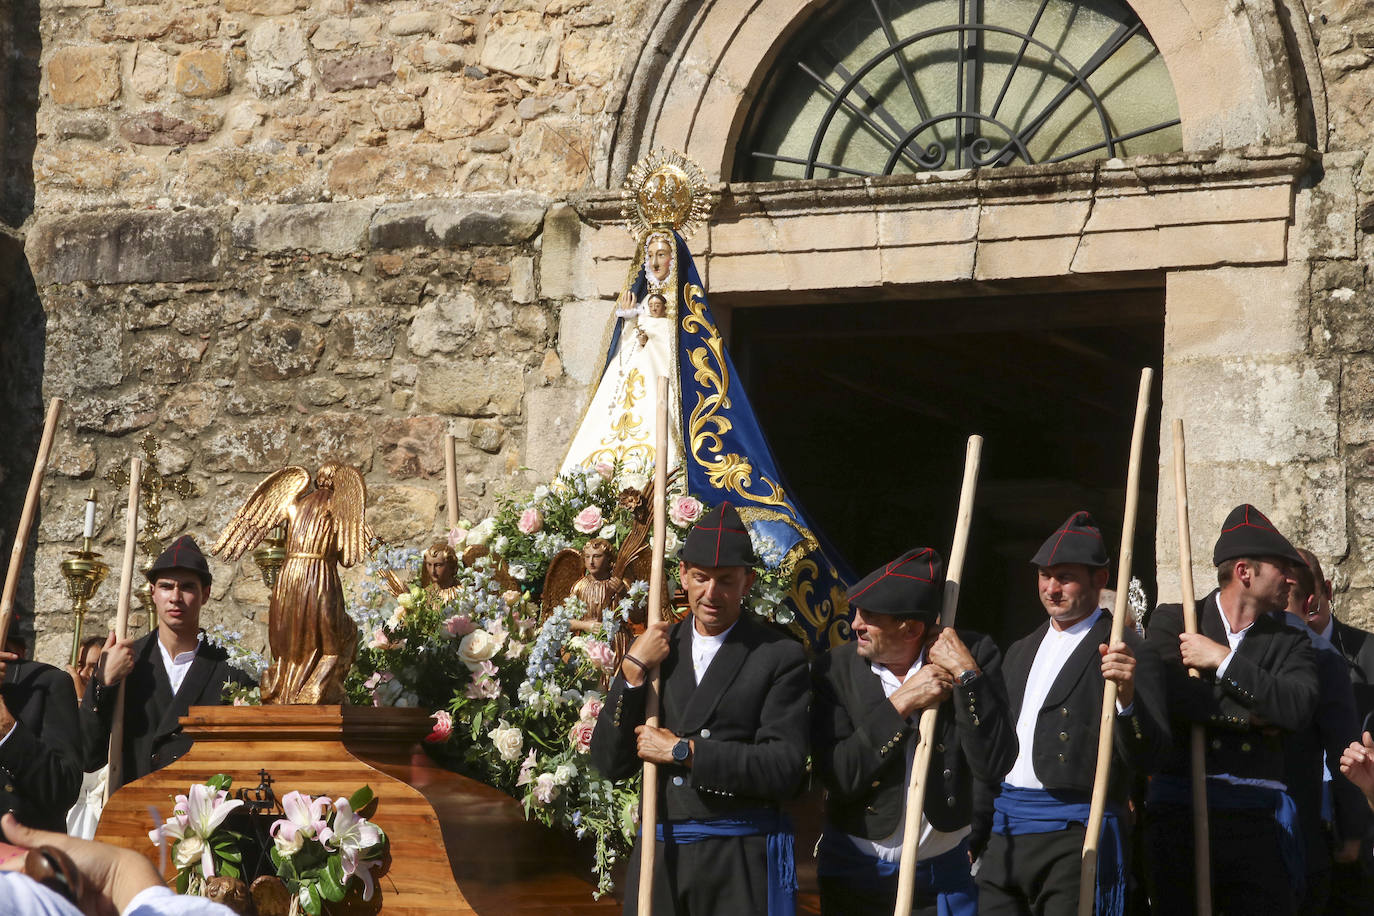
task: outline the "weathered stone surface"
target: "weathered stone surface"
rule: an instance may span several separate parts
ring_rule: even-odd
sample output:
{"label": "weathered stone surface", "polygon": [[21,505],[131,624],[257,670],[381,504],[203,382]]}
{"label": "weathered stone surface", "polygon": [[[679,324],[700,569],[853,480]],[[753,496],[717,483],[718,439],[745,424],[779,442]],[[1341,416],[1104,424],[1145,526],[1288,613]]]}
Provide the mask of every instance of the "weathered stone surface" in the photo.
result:
{"label": "weathered stone surface", "polygon": [[389,51],[379,50],[345,57],[325,59],[319,63],[321,85],[328,91],[332,92],[376,86],[383,82],[391,82],[395,76],[392,65],[392,58]]}
{"label": "weathered stone surface", "polygon": [[129,392],[75,397],[69,401],[68,408],[78,430],[98,432],[113,436],[120,436],[148,426],[156,420],[161,406],[161,397],[151,389],[141,388]]}
{"label": "weathered stone surface", "polygon": [[551,480],[557,473],[570,443],[585,402],[585,394],[578,388],[543,387],[531,390],[526,399],[527,417],[524,462],[540,480]]}
{"label": "weathered stone surface", "polygon": [[259,24],[249,32],[246,44],[249,83],[260,97],[278,96],[300,83],[308,51],[304,28],[296,23],[284,20],[269,20]]}
{"label": "weathered stone surface", "polygon": [[374,248],[445,247],[474,245],[508,245],[526,241],[539,230],[547,204],[544,198],[526,194],[472,196],[450,201],[432,200],[385,205],[374,216],[369,237]]}
{"label": "weathered stone surface", "polygon": [[431,364],[418,376],[416,394],[420,406],[444,414],[472,417],[518,414],[523,394],[523,372],[518,365],[490,360],[485,363],[465,362],[450,364]]}
{"label": "weathered stone surface", "polygon": [[108,121],[97,115],[66,118],[57,123],[55,130],[56,136],[61,140],[101,140],[107,138],[110,129]]}
{"label": "weathered stone surface", "polygon": [[186,385],[178,386],[165,403],[163,418],[167,425],[181,430],[191,435],[196,435],[208,428],[215,418],[220,398],[219,392],[213,384],[206,382],[194,382]]}
{"label": "weathered stone surface", "polygon": [[235,217],[232,228],[234,246],[266,252],[278,252],[296,250],[342,256],[358,251],[366,244],[369,225],[376,206],[366,202],[340,202],[336,203],[265,206],[242,209]]}
{"label": "weathered stone surface", "polygon": [[535,286],[533,258],[527,257],[516,257],[510,261],[510,287],[512,300],[518,303],[531,303],[537,298],[537,291]]}
{"label": "weathered stone surface", "polygon": [[579,248],[581,222],[576,211],[565,203],[557,202],[548,209],[543,230],[539,277],[539,286],[545,297],[559,299],[573,295],[576,262],[583,260]]}
{"label": "weathered stone surface", "polygon": [[379,127],[384,130],[412,129],[422,126],[424,118],[422,108],[419,102],[409,95],[397,94],[379,99],[373,102],[371,108]]}
{"label": "weathered stone surface", "polygon": [[55,104],[70,108],[91,108],[106,105],[119,97],[121,86],[119,53],[113,48],[77,46],[59,49],[47,63],[47,85],[49,95]]}
{"label": "weathered stone surface", "polygon": [[320,179],[317,171],[300,158],[278,156],[246,150],[217,149],[210,151],[189,153],[183,187],[186,193],[196,199],[213,202],[266,201],[287,202],[315,197]]}
{"label": "weathered stone surface", "polygon": [[461,77],[439,79],[432,85],[423,102],[425,129],[439,139],[454,139],[471,136],[487,128],[495,121],[496,107],[500,97],[492,93],[469,89]]}
{"label": "weathered stone surface", "polygon": [[397,317],[394,310],[385,308],[364,308],[343,310],[334,321],[332,327],[337,339],[337,349],[341,359],[354,360],[389,360],[394,354],[397,332]]}
{"label": "weathered stone surface", "polygon": [[261,379],[276,380],[300,377],[312,373],[324,350],[324,334],[312,324],[285,319],[267,319],[255,325],[251,330],[247,353],[248,365]]}
{"label": "weathered stone surface", "polygon": [[388,20],[387,29],[391,34],[399,36],[407,36],[419,34],[427,34],[435,32],[441,27],[442,21],[438,13],[423,11],[408,11],[396,14]]}
{"label": "weathered stone surface", "polygon": [[477,449],[490,454],[495,454],[500,451],[505,437],[505,432],[500,423],[492,420],[478,420],[472,424],[472,428],[467,440]]}
{"label": "weathered stone surface", "polygon": [[68,436],[67,441],[60,443],[54,448],[50,465],[53,471],[65,477],[75,479],[88,479],[94,475],[97,456],[94,446],[88,441],[71,441]]}
{"label": "weathered stone surface", "polygon": [[480,65],[489,69],[531,78],[547,78],[552,76],[557,68],[559,50],[550,33],[514,26],[496,29],[488,34],[479,59]]}
{"label": "weathered stone surface", "polygon": [[144,41],[162,37],[170,31],[173,18],[172,13],[164,9],[143,7],[122,10],[96,18],[91,24],[90,31],[92,37],[100,41],[122,40],[127,41]]}
{"label": "weathered stone surface", "polygon": [[125,120],[120,125],[120,134],[131,142],[143,145],[166,146],[181,146],[204,141],[213,134],[214,130],[209,124],[188,122],[159,111],[139,113]]}
{"label": "weathered stone surface", "polygon": [[221,431],[207,438],[202,450],[202,462],[208,471],[264,472],[276,470],[287,463],[293,438],[290,419],[280,417],[265,417],[256,420],[251,424]]}
{"label": "weathered stone surface", "polygon": [[472,337],[477,315],[476,301],[468,292],[457,290],[439,295],[426,304],[413,318],[407,337],[408,348],[413,356],[427,357],[437,353],[453,353]]}
{"label": "weathered stone surface", "polygon": [[605,355],[602,350],[605,327],[614,308],[613,303],[597,300],[565,303],[559,313],[558,351],[567,374],[582,384],[590,384],[597,378],[604,362]]}
{"label": "weathered stone surface", "polygon": [[228,91],[230,83],[229,69],[223,52],[215,49],[201,49],[185,52],[177,58],[174,74],[174,84],[177,91],[183,95],[194,98],[209,98],[221,95]]}
{"label": "weathered stone surface", "polygon": [[421,478],[439,478],[445,470],[444,451],[444,436],[449,428],[445,418],[429,415],[389,419],[382,423],[378,431],[378,446],[384,467],[390,475],[399,479]]}
{"label": "weathered stone surface", "polygon": [[440,494],[436,491],[410,486],[387,485],[369,488],[369,506],[367,517],[379,538],[395,543],[410,543],[420,536],[433,530],[441,502]]}
{"label": "weathered stone surface", "polygon": [[290,14],[297,10],[306,8],[309,4],[309,0],[224,0],[225,12],[238,12],[261,16],[281,16]]}
{"label": "weathered stone surface", "polygon": [[403,59],[418,70],[424,72],[454,72],[464,69],[470,60],[470,50],[463,45],[427,40],[406,45],[401,52]]}
{"label": "weathered stone surface", "polygon": [[299,424],[292,447],[292,459],[314,467],[329,461],[334,461],[357,468],[366,474],[371,469],[374,450],[374,434],[369,420],[362,414],[325,411],[312,413]]}
{"label": "weathered stone surface", "polygon": [[335,158],[328,173],[328,187],[334,194],[358,197],[381,195],[404,197],[442,192],[450,187],[460,155],[457,151],[439,144],[424,144],[395,149],[357,149],[342,153]]}
{"label": "weathered stone surface", "polygon": [[135,97],[150,102],[157,100],[162,96],[168,83],[171,66],[171,56],[155,48],[141,48],[134,57],[132,66],[126,80],[126,90]]}
{"label": "weathered stone surface", "polygon": [[52,283],[87,281],[113,283],[164,282],[213,279],[222,271],[219,240],[226,216],[217,210],[188,210],[180,212],[140,212],[94,213],[52,218],[38,225],[30,237],[28,249],[35,276]]}

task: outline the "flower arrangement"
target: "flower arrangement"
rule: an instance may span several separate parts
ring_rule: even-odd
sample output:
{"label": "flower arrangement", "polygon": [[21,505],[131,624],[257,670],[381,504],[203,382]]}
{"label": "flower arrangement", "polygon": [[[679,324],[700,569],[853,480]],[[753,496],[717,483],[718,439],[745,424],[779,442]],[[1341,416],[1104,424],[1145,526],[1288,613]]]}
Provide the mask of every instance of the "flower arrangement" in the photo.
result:
{"label": "flower arrangement", "polygon": [[270,851],[271,861],[293,897],[292,909],[319,916],[326,902],[342,902],[355,886],[361,885],[362,901],[370,901],[376,888],[372,871],[381,867],[387,838],[382,830],[359,813],[374,800],[370,787],[364,786],[347,798],[312,797],[296,791],[289,792],[282,799],[283,817],[273,822],[270,829],[273,845]]}
{"label": "flower arrangement", "polygon": [[192,785],[186,795],[176,795],[172,816],[149,832],[150,841],[161,847],[170,842],[170,853],[176,869],[176,888],[178,893],[202,895],[206,880],[217,875],[237,878],[241,875],[243,835],[224,827],[224,821],[236,809],[245,803],[241,800],[230,800],[227,795],[233,779],[223,774],[217,774],[206,782]]}

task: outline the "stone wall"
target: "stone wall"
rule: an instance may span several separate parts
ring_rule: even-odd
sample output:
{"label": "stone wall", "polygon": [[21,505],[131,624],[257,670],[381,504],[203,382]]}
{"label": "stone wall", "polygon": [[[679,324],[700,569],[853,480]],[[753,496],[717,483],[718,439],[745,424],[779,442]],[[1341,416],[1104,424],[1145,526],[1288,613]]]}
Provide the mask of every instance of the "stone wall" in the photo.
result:
{"label": "stone wall", "polygon": [[[45,495],[31,590],[40,615],[39,655],[60,661],[70,629],[57,564],[79,533],[81,501],[91,484],[101,490],[100,547],[117,564],[123,497],[99,479],[134,453],[144,430],[162,437],[162,471],[187,474],[196,492],[168,505],[166,527],[210,540],[259,478],[283,464],[341,457],[368,473],[371,518],[384,537],[418,546],[443,528],[442,435],[458,435],[464,517],[477,518],[503,489],[526,487],[553,470],[597,365],[607,297],[623,277],[630,244],[614,222],[614,184],[648,139],[682,137],[718,154],[706,169],[718,178],[753,70],[808,2],[787,2],[788,16],[745,16],[746,4],[584,0],[0,0],[0,40],[14,66],[1,72],[7,153],[4,219],[24,235],[12,245],[21,319],[0,343],[3,407],[18,419],[0,449],[4,506],[14,506],[26,476],[43,395],[70,399]],[[1321,69],[1294,81],[1288,60],[1261,60],[1246,78],[1258,116],[1225,102],[1223,80],[1188,79],[1188,105],[1190,137],[1269,140],[1277,151],[1200,149],[1167,163],[1029,169],[1025,186],[991,176],[945,175],[908,190],[889,180],[729,191],[738,207],[695,244],[709,282],[741,306],[802,293],[819,300],[858,284],[875,296],[912,297],[930,283],[1011,283],[1029,274],[1088,284],[1096,272],[1150,270],[1166,278],[1169,315],[1164,412],[1199,426],[1195,501],[1213,509],[1246,492],[1334,560],[1350,615],[1374,622],[1374,322],[1368,317],[1374,166],[1366,160],[1368,99],[1374,96],[1374,7],[1332,0],[1294,11],[1293,62],[1313,52]],[[1148,3],[1194,73],[1207,35],[1227,33],[1226,49],[1273,52],[1219,1],[1179,0],[1188,17],[1166,17],[1164,0]],[[206,620],[262,628],[266,597],[251,564],[216,564],[217,592]],[[1309,85],[1317,117],[1316,153],[1295,150],[1284,104],[1267,105],[1266,86]],[[1247,392],[1264,429],[1233,442],[1216,422],[1244,418],[1217,408],[1225,392]],[[1159,195],[1171,181],[1215,192],[1225,178],[1224,208],[1182,212]],[[1304,158],[1282,188],[1234,174],[1273,156]],[[1160,579],[1167,587],[1172,518],[1168,459],[1161,468]],[[99,623],[114,609],[109,583],[95,603]],[[1180,258],[1158,258],[1166,222]],[[1264,214],[1250,214],[1236,195],[1262,196]],[[839,246],[852,271],[815,254]]]}

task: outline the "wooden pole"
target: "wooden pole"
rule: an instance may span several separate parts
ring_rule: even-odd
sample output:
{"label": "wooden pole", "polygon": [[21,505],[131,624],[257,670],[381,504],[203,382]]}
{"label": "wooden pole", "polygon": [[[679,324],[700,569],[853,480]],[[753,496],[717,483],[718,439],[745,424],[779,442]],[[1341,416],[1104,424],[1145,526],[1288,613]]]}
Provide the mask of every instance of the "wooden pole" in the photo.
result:
{"label": "wooden pole", "polygon": [[[938,713],[938,707],[923,710],[919,726],[919,736],[906,798],[906,813],[895,916],[909,916],[913,905],[917,855],[925,792]],[[967,439],[966,460],[953,542],[948,562],[940,625],[952,628],[955,623],[962,571],[967,546],[981,455],[982,437],[975,435]]]}
{"label": "wooden pole", "polygon": [[41,492],[41,487],[55,434],[57,424],[64,402],[61,398],[53,398],[50,402],[29,485],[18,526],[15,532],[10,561],[3,590],[0,594],[0,649],[4,647],[13,613],[14,599],[22,569],[28,540]]}
{"label": "wooden pole", "polygon": [[[1099,844],[1113,753],[1114,726],[1116,717],[1117,683],[1107,680],[1104,685],[1095,779],[1082,854],[1078,908],[1078,916],[1092,916],[1095,898]],[[1152,368],[1143,368],[1141,374],[1129,461],[1119,560],[1116,599],[1108,645],[1121,641],[1128,602],[1138,501],[1140,465],[1153,376]]]}
{"label": "wooden pole", "polygon": [[[116,636],[119,640],[127,639],[132,582],[135,560],[140,488],[143,465],[142,459],[136,456],[131,459],[129,471],[130,490],[126,514],[125,542],[119,590],[117,595]],[[108,800],[112,787],[122,782],[122,752],[124,733],[124,717],[127,678],[119,683],[117,692],[108,753],[108,773],[104,798]],[[154,624],[154,639],[158,638]]]}
{"label": "wooden pole", "polygon": [[[665,375],[657,379],[656,438],[654,468],[654,520],[652,561],[648,600],[647,623],[650,627],[660,623],[664,586],[664,546],[666,538],[666,504],[668,449],[668,381]],[[656,840],[658,771],[656,764],[646,761],[643,765],[641,801],[641,833],[639,878],[636,913],[640,916],[649,916],[653,913],[652,890]],[[659,727],[659,698],[660,682],[659,669],[657,665],[648,675],[651,681],[646,699],[646,726]]]}
{"label": "wooden pole", "polygon": [[447,492],[448,522],[450,531],[459,525],[460,515],[458,496],[456,460],[456,438],[451,434],[445,434],[445,461]]}
{"label": "wooden pole", "polygon": [[[1191,726],[1190,766],[1194,825],[1196,912],[1199,916],[1211,916],[1210,858],[1205,759],[1205,730],[1201,724],[1196,723]],[[1186,469],[1186,451],[1183,420],[1176,417],[1173,428],[1173,449],[1179,549],[1179,568],[1185,633],[1198,633],[1198,627],[1193,576]],[[1188,676],[1196,678],[1202,676],[1199,670],[1190,667]]]}

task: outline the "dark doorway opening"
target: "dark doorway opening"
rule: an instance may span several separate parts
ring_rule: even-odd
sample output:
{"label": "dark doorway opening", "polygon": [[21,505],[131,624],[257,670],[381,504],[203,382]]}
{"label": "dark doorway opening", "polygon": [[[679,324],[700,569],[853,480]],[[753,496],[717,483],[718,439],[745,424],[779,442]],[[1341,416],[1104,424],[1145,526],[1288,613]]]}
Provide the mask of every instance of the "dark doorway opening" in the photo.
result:
{"label": "dark doorway opening", "polygon": [[757,413],[796,497],[860,575],[914,546],[931,546],[949,555],[968,435],[983,435],[982,468],[959,608],[959,623],[989,633],[1004,647],[1044,620],[1029,559],[1047,536],[1076,509],[1092,511],[1102,526],[1113,561],[1111,587],[1115,585],[1132,425],[1141,367],[1157,370],[1151,418],[1146,432],[1133,568],[1152,601],[1156,593],[1154,548],[1159,434],[1159,374],[1163,350],[1164,289],[1139,288],[981,296],[916,301],[734,308],[731,350]]}

